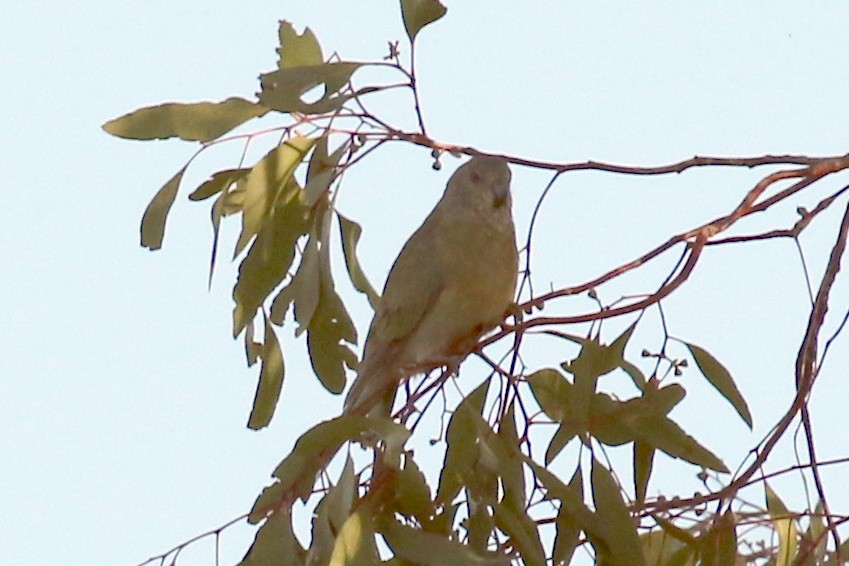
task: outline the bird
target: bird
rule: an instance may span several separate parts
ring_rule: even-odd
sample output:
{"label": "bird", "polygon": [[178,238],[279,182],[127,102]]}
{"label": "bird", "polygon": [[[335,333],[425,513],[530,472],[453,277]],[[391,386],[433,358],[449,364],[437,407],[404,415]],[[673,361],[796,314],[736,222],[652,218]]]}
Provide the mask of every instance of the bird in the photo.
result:
{"label": "bird", "polygon": [[405,379],[446,365],[455,370],[482,336],[503,322],[514,303],[518,263],[510,186],[511,172],[505,160],[491,156],[475,155],[453,173],[440,200],[422,224],[404,244],[389,273],[368,332],[358,373],[344,403],[343,413],[389,417],[398,387]]}

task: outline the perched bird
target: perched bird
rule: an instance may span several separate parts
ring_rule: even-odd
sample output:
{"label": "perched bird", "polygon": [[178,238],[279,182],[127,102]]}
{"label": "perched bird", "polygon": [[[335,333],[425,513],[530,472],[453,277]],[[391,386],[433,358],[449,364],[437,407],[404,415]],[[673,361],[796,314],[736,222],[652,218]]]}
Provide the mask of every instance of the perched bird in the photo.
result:
{"label": "perched bird", "polygon": [[389,416],[398,385],[411,376],[445,365],[456,366],[473,347],[480,337],[503,321],[512,303],[516,284],[518,259],[511,208],[510,171],[505,161],[487,156],[476,156],[456,170],[448,182],[444,195],[425,221],[404,245],[389,274],[368,333],[358,375],[345,400],[345,413]]}

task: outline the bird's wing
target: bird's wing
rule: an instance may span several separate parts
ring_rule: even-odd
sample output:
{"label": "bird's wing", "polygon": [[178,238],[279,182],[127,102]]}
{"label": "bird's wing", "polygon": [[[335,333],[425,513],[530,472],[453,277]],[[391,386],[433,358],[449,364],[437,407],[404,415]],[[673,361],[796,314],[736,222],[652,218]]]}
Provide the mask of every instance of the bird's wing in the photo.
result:
{"label": "bird's wing", "polygon": [[438,299],[446,283],[446,275],[438,262],[432,260],[439,255],[432,249],[436,238],[432,238],[432,233],[440,229],[439,222],[429,222],[434,219],[432,215],[411,237],[403,247],[390,272],[369,335],[378,336],[385,345],[403,339],[413,333]]}

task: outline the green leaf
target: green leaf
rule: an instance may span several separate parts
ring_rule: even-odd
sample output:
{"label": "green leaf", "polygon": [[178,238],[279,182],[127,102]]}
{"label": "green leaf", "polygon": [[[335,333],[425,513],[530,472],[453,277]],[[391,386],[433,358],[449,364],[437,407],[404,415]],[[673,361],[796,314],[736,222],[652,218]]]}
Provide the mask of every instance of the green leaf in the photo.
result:
{"label": "green leaf", "polygon": [[258,529],[253,543],[238,566],[269,566],[273,565],[286,566],[304,566],[306,553],[296,538],[293,531],[290,512],[277,512],[268,517],[262,526]]}
{"label": "green leaf", "polygon": [[729,473],[728,469],[720,459],[691,436],[687,435],[680,426],[665,416],[648,414],[638,416],[634,422],[632,429],[641,440],[675,458],[679,458],[696,465],[724,473]]}
{"label": "green leaf", "polygon": [[[339,110],[350,98],[378,90],[375,86],[344,94],[338,93],[348,82],[353,73],[362,66],[360,63],[338,62],[283,68],[260,76],[261,90],[258,96],[261,103],[275,110],[287,113],[293,112],[310,115],[322,114]],[[301,96],[317,87],[323,87],[323,95],[313,102],[305,102]]]}
{"label": "green leaf", "polygon": [[766,503],[767,509],[773,524],[773,528],[776,532],[779,538],[779,546],[778,551],[775,557],[776,562],[776,566],[787,566],[792,564],[797,553],[798,541],[798,535],[793,513],[791,514],[778,495],[772,489],[765,481]]}
{"label": "green leaf", "polygon": [[326,195],[328,188],[336,176],[336,169],[343,154],[350,146],[348,142],[341,144],[332,154],[328,155],[328,136],[324,135],[319,138],[309,163],[306,186],[304,190],[307,204],[312,207],[322,196]]}
{"label": "green leaf", "polygon": [[593,458],[591,472],[593,497],[597,513],[605,528],[611,564],[640,566],[646,564],[635,523],[621,497],[619,487],[608,470]]}
{"label": "green leaf", "polygon": [[511,452],[505,457],[499,459],[499,471],[504,495],[503,503],[509,506],[515,511],[524,510],[526,499],[526,487],[523,463],[520,455],[520,441],[516,425],[514,412],[514,404],[511,403],[507,411],[499,421],[498,437],[502,445]]}
{"label": "green leaf", "polygon": [[353,415],[346,415],[320,423],[305,433],[298,439],[289,455],[278,465],[273,474],[279,481],[264,489],[254,504],[248,518],[249,523],[256,524],[282,502],[290,502],[300,497],[305,501],[311,494],[316,475],[322,467],[322,458],[337,452],[344,442],[361,438],[364,434],[373,435],[393,447],[400,447],[409,437],[410,433],[405,427],[388,419],[375,418]]}
{"label": "green leaf", "polygon": [[230,188],[235,183],[245,178],[250,169],[241,168],[243,169],[231,169],[219,171],[213,174],[210,179],[203,183],[189,195],[189,199],[193,201],[202,201]]}
{"label": "green leaf", "polygon": [[397,558],[408,561],[416,565],[427,566],[461,565],[466,566],[508,566],[510,562],[509,558],[503,554],[493,552],[477,553],[469,546],[451,540],[447,537],[443,536],[404,525],[395,520],[391,520],[378,529]]}
{"label": "green leaf", "polygon": [[395,499],[397,512],[408,518],[414,518],[426,528],[434,513],[431,492],[424,475],[410,455],[405,455],[403,467],[395,474]]}
{"label": "green leaf", "polygon": [[372,308],[376,308],[376,306],[379,296],[364,273],[357,257],[356,249],[362,230],[359,224],[350,220],[337,212],[339,222],[343,251],[345,259],[347,271],[353,286],[358,291],[366,295]]}
{"label": "green leaf", "polygon": [[371,517],[361,509],[350,515],[343,525],[335,541],[331,558],[328,566],[372,566],[380,562],[374,539],[374,527]]}
{"label": "green leaf", "polygon": [[480,449],[478,441],[477,422],[480,420],[490,381],[486,380],[471,393],[460,403],[449,422],[446,433],[447,446],[444,463],[441,472],[436,498],[437,505],[450,504],[467,482],[467,476],[472,473],[480,456]]}
{"label": "green leaf", "polygon": [[526,379],[538,404],[548,417],[556,422],[562,422],[572,417],[572,397],[573,385],[561,373],[554,369],[546,368],[535,372]]}
{"label": "green leaf", "polygon": [[665,531],[661,529],[657,529],[640,535],[641,544],[646,563],[653,565],[668,565],[675,553],[686,547],[682,542],[671,536]]}
{"label": "green leaf", "polygon": [[580,427],[570,424],[561,424],[553,436],[546,450],[544,458],[544,462],[546,466],[550,465],[570,441],[576,437],[581,432]]}
{"label": "green leaf", "polygon": [[316,139],[297,136],[287,140],[272,150],[249,171],[244,186],[244,200],[242,206],[242,229],[235,248],[234,257],[238,256],[245,248],[252,238],[259,232],[269,215],[272,203],[274,203],[279,191],[290,186],[288,182],[305,155],[312,148]]}
{"label": "green leaf", "polygon": [[719,517],[708,532],[699,540],[700,564],[704,566],[722,566],[736,564],[737,554],[736,520],[733,511],[729,510]]}
{"label": "green leaf", "polygon": [[275,324],[282,325],[290,303],[294,303],[295,320],[300,325],[296,332],[296,337],[308,329],[319,303],[320,287],[320,267],[319,238],[313,235],[309,240],[303,253],[299,267],[291,282],[278,293],[273,302],[271,310],[271,319]]}
{"label": "green leaf", "polygon": [[822,502],[818,501],[813,514],[809,515],[809,526],[806,534],[809,544],[813,545],[813,551],[810,551],[803,563],[806,566],[812,566],[822,564],[826,551],[827,540],[824,534],[826,529],[826,523],[823,514],[823,509]]}
{"label": "green leaf", "polygon": [[753,427],[753,421],[748,405],[737,387],[731,375],[726,368],[709,353],[696,345],[685,342],[701,372],[712,386],[731,404],[750,429]]}
{"label": "green leaf", "polygon": [[635,492],[638,505],[642,505],[645,500],[647,489],[653,466],[653,461],[655,450],[649,443],[638,440],[634,442],[633,453],[634,478]]}
{"label": "green leaf", "polygon": [[408,36],[412,43],[421,29],[439,19],[443,17],[447,12],[447,8],[438,0],[401,0],[402,19]]}
{"label": "green leaf", "polygon": [[[312,540],[307,556],[307,564],[327,564],[340,546],[338,538],[349,518],[357,493],[357,478],[354,472],[352,459],[348,456],[337,484],[329,489],[318,504],[313,514],[312,535]],[[347,541],[343,541],[341,545],[344,552],[346,546],[346,542],[351,543],[352,534],[349,530]]]}
{"label": "green leaf", "polygon": [[[578,544],[581,527],[571,513],[569,513],[566,505],[561,504],[555,520],[556,532],[553,546],[552,557],[554,566],[570,564],[575,550]],[[583,491],[582,472],[579,465],[566,488],[574,492],[574,497],[579,501],[583,499]]]}
{"label": "green leaf", "polygon": [[[309,232],[311,222],[310,211],[303,203],[301,191],[294,179],[290,178],[278,197],[259,233],[239,266],[237,281],[233,289],[233,297],[235,304],[233,315],[233,336],[237,336],[249,321],[253,319],[257,311],[273,291],[285,278],[293,262],[297,243],[300,238]],[[272,311],[271,320],[280,326],[284,318],[275,319],[276,312]],[[309,287],[303,287],[298,291],[306,291]]]}
{"label": "green leaf", "polygon": [[141,246],[148,248],[152,251],[161,249],[167,217],[176,197],[180,182],[187,166],[184,166],[167,182],[159,190],[148,205],[143,215],[140,228],[141,236]]}
{"label": "green leaf", "polygon": [[503,504],[497,504],[494,508],[494,517],[496,526],[509,537],[511,546],[519,552],[523,564],[530,566],[545,566],[546,562],[545,553],[540,540],[536,523],[527,514],[523,509],[519,510]]}
{"label": "green leaf", "polygon": [[280,395],[285,374],[284,360],[279,343],[269,319],[264,316],[264,341],[262,351],[262,365],[252,410],[248,423],[248,427],[253,430],[260,430],[269,424],[274,414]]}
{"label": "green leaf", "polygon": [[105,123],[102,128],[107,132],[118,137],[141,140],[162,139],[177,137],[185,140],[206,142],[217,138],[252,118],[263,116],[270,110],[266,106],[235,97],[216,103],[209,102],[189,103],[168,103],[140,109]]}
{"label": "green leaf", "polygon": [[319,268],[319,300],[308,327],[307,344],[313,369],[326,389],[334,393],[341,393],[346,383],[345,367],[355,368],[358,362],[356,354],[341,342],[356,343],[357,339],[356,329],[341,299],[335,290],[331,272],[329,246],[326,240],[325,220],[329,221],[326,215],[320,223],[322,227],[314,233],[313,240],[320,236],[321,240]]}
{"label": "green leaf", "polygon": [[279,68],[295,67],[321,64],[323,60],[322,50],[316,37],[310,28],[306,27],[302,35],[297,33],[290,22],[284,20],[279,23],[279,32],[280,46],[277,50],[280,57],[278,65]]}

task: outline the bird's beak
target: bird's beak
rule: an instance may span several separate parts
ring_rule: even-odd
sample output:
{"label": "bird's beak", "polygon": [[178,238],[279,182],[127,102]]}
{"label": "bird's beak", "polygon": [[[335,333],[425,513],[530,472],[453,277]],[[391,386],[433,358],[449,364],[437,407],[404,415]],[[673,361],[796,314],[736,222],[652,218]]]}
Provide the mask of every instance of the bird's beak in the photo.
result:
{"label": "bird's beak", "polygon": [[509,183],[505,183],[497,185],[493,188],[494,200],[494,206],[499,209],[509,202],[510,198],[510,188]]}

